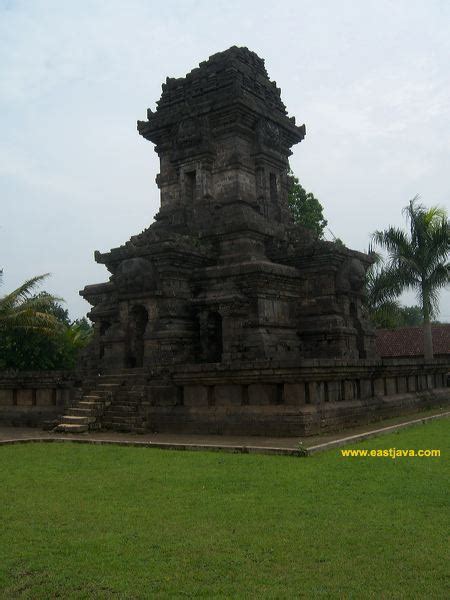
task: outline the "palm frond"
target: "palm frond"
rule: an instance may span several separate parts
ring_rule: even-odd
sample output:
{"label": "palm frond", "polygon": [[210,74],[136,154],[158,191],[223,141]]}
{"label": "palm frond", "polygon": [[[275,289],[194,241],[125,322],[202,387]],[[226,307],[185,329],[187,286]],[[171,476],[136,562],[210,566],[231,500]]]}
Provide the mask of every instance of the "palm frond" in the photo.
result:
{"label": "palm frond", "polygon": [[0,298],[0,331],[4,333],[16,331],[38,331],[46,335],[52,335],[61,330],[62,324],[52,312],[55,303],[63,300],[45,292],[38,294],[35,293],[35,288],[50,274],[44,274],[32,278],[23,283],[21,286],[12,292]]}
{"label": "palm frond", "polygon": [[409,234],[397,228],[391,227],[384,231],[376,231],[372,236],[372,241],[388,253],[385,262],[384,272],[377,275],[378,279],[374,288],[375,300],[381,302],[397,296],[398,292],[408,288],[415,289],[425,319],[437,314],[438,310],[439,290],[449,283],[449,267],[447,260],[450,245],[449,226],[446,211],[442,208],[435,206],[428,208],[419,203],[419,196],[415,196],[403,210],[409,225]]}
{"label": "palm frond", "polygon": [[35,288],[50,275],[47,273],[42,275],[36,276],[24,282],[23,284],[13,291],[0,298],[0,306],[6,310],[30,298],[35,292]]}
{"label": "palm frond", "polygon": [[61,330],[62,326],[61,322],[52,314],[37,311],[32,308],[24,308],[24,309],[13,311],[5,315],[0,315],[0,330],[4,333],[15,330],[38,331],[47,335],[51,335]]}

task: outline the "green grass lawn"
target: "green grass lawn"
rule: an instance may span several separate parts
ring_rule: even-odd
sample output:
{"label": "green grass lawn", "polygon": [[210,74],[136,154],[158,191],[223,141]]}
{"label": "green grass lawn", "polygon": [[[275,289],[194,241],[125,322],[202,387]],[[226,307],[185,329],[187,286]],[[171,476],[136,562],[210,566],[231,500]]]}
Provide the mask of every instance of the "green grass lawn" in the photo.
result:
{"label": "green grass lawn", "polygon": [[445,578],[448,571],[449,482],[448,477],[449,421],[445,419],[352,446],[372,448],[440,448],[441,458],[342,458],[338,449],[306,458],[172,451],[140,448],[49,443],[4,446],[0,448],[0,595],[1,599],[95,598],[271,598],[396,599],[448,598]]}

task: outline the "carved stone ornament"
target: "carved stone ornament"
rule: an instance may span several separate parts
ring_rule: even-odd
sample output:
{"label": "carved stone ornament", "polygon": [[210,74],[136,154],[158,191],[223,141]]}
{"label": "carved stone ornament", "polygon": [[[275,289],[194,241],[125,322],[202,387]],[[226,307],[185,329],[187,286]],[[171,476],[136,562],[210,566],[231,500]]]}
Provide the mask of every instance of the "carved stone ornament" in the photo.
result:
{"label": "carved stone ornament", "polygon": [[126,292],[130,291],[137,292],[156,289],[157,285],[157,274],[153,265],[150,261],[140,257],[136,257],[127,259],[121,262],[115,273],[110,279],[121,292]]}
{"label": "carved stone ornament", "polygon": [[361,261],[355,258],[352,258],[344,263],[337,275],[336,285],[338,292],[349,292],[360,293],[363,291],[365,280],[365,269]]}
{"label": "carved stone ornament", "polygon": [[262,119],[258,122],[257,129],[257,135],[259,143],[269,148],[275,149],[279,149],[281,140],[280,135],[280,131],[276,123],[268,119]]}
{"label": "carved stone ornament", "polygon": [[176,145],[180,148],[184,148],[192,146],[200,142],[202,136],[201,133],[201,125],[196,119],[188,117],[190,118],[183,119],[179,124],[176,139]]}

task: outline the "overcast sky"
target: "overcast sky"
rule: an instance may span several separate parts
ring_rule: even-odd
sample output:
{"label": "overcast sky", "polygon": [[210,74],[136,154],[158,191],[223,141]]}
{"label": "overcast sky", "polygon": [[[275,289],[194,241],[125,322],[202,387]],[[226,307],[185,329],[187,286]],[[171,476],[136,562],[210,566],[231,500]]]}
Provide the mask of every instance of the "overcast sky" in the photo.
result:
{"label": "overcast sky", "polygon": [[[147,106],[154,109],[166,76],[182,77],[210,55],[234,45],[246,46],[265,59],[270,78],[276,80],[289,113],[308,128],[305,140],[294,149],[291,165],[304,187],[320,198],[331,230],[351,248],[367,250],[370,232],[392,224],[403,225],[401,209],[418,193],[424,204],[450,207],[450,2],[446,0],[372,0],[194,1],[111,0],[43,1],[0,0],[0,187],[2,204],[0,266],[4,268],[3,292],[9,291],[34,274],[53,273],[45,288],[65,298],[72,318],[84,315],[90,307],[77,293],[84,285],[108,280],[107,270],[93,261],[93,250],[108,251],[149,225],[160,204],[155,179],[159,169],[152,144],[136,134],[136,119],[145,119]],[[441,296],[441,320],[450,321],[450,291]]]}

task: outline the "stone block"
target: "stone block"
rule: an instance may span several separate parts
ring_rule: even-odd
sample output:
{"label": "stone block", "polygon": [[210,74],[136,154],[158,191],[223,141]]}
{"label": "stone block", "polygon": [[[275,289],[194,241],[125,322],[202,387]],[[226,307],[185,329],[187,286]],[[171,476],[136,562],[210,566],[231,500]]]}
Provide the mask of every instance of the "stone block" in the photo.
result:
{"label": "stone block", "polygon": [[345,399],[345,401],[348,401],[356,399],[357,394],[356,393],[356,386],[354,382],[350,380],[346,380],[342,382],[343,399]]}
{"label": "stone block", "polygon": [[276,404],[277,400],[277,386],[273,384],[252,384],[248,386],[248,396],[250,405],[263,405]]}
{"label": "stone block", "polygon": [[444,387],[443,380],[443,374],[441,373],[436,373],[435,376],[435,387],[438,388]]}
{"label": "stone block", "polygon": [[324,382],[308,382],[309,390],[309,404],[320,404],[325,401],[324,386]]}
{"label": "stone block", "polygon": [[0,406],[9,406],[13,405],[13,390],[9,389],[0,390]]}
{"label": "stone block", "polygon": [[341,382],[339,381],[329,381],[328,384],[328,398],[329,402],[337,402],[341,400],[342,399],[341,388]]}
{"label": "stone block", "polygon": [[367,379],[361,379],[360,382],[360,398],[362,399],[366,399],[372,397],[372,389],[371,380]]}
{"label": "stone block", "polygon": [[64,406],[64,392],[66,391],[60,388],[57,388],[55,391],[53,400],[56,406]]}
{"label": "stone block", "polygon": [[396,378],[394,377],[389,377],[387,378],[386,379],[386,395],[389,396],[395,395],[397,392],[396,382]]}
{"label": "stone block", "polygon": [[200,385],[185,385],[184,388],[184,405],[186,406],[195,407],[208,406],[208,387]]}
{"label": "stone block", "polygon": [[412,375],[407,378],[408,391],[411,392],[412,392],[416,391],[417,387],[416,386],[416,376]]}
{"label": "stone block", "polygon": [[50,406],[54,405],[54,394],[52,389],[36,389],[36,406]]}
{"label": "stone block", "polygon": [[397,385],[398,393],[402,393],[402,394],[407,392],[407,381],[406,377],[400,376],[397,379]]}
{"label": "stone block", "polygon": [[147,393],[147,400],[151,405],[158,406],[174,406],[178,404],[179,396],[178,390],[176,386],[156,386],[149,389]]}
{"label": "stone block", "polygon": [[33,404],[33,390],[29,389],[20,389],[18,390],[17,391],[17,406],[32,406]]}
{"label": "stone block", "polygon": [[291,384],[284,384],[284,400],[285,404],[294,405],[301,405],[305,404],[306,399],[305,394],[305,383],[295,383]]}
{"label": "stone block", "polygon": [[427,388],[427,376],[425,375],[418,375],[417,378],[418,387],[418,391],[426,390]]}
{"label": "stone block", "polygon": [[243,397],[242,390],[242,385],[236,385],[230,384],[228,385],[218,385],[214,386],[214,400],[216,406],[220,406],[241,405]]}
{"label": "stone block", "polygon": [[381,397],[385,395],[384,381],[385,380],[381,378],[377,378],[373,380],[374,396],[376,396]]}

